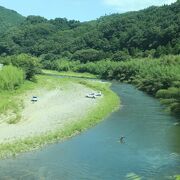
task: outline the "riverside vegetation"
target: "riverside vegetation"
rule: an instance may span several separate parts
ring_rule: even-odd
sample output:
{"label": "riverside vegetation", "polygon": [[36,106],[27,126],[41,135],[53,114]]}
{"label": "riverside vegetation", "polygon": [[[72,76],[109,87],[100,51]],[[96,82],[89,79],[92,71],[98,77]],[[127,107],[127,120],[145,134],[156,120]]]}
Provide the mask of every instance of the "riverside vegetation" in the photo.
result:
{"label": "riverside vegetation", "polygon": [[[180,113],[180,56],[174,56],[170,55],[168,56],[164,56],[160,58],[151,58],[133,59],[125,61],[116,62],[109,59],[99,61],[83,63],[80,63],[80,61],[72,61],[65,59],[54,60],[48,67],[48,68],[53,70],[60,71],[60,75],[67,75],[67,73],[61,71],[71,71],[83,73],[87,73],[95,74],[97,77],[108,80],[117,80],[122,82],[131,83],[138,87],[139,89],[144,91],[151,95],[156,97],[160,99],[161,103],[167,107],[167,111],[179,117]],[[86,75],[86,77],[96,77]],[[70,74],[73,76],[73,73]]]}
{"label": "riverside vegetation", "polygon": [[[134,59],[126,61],[116,62],[109,59],[93,62],[81,63],[78,61],[73,61],[62,59],[57,60],[53,61],[49,67],[49,69],[60,71],[67,71],[70,76],[75,75],[71,72],[70,74],[68,71],[73,71],[83,73],[89,73],[97,75],[93,76],[89,74],[84,74],[83,76],[89,78],[94,78],[98,76],[99,78],[111,80],[115,79],[119,81],[131,83],[137,86],[141,90],[145,91],[149,94],[159,98],[162,104],[166,105],[168,111],[173,113],[175,115],[179,116],[180,110],[180,56],[174,56],[165,56],[157,59],[151,58],[138,59]],[[37,63],[35,63],[33,72],[29,72],[32,76],[28,75],[27,77],[28,79],[33,78],[33,73],[36,73],[38,68]],[[5,63],[12,62],[8,60],[15,58],[15,56],[9,57],[2,57],[1,62]],[[21,57],[27,56],[26,58],[29,59],[29,62],[32,62],[30,56],[24,55],[18,55],[17,59]],[[67,75],[67,73],[60,72],[59,75]],[[75,76],[77,77],[83,75],[81,74]],[[37,62],[41,60],[36,59]],[[25,69],[25,65],[22,67]],[[49,73],[53,73],[50,70]],[[48,73],[48,71],[45,72]]]}
{"label": "riverside vegetation", "polygon": [[[22,106],[22,103],[21,103],[19,98],[16,98],[16,95],[20,94],[25,91],[25,90],[30,88],[31,81],[36,81],[35,76],[35,74],[40,73],[40,66],[38,62],[39,60],[30,56],[23,54],[19,55],[1,59],[1,64],[2,62],[5,66],[1,69],[0,70],[0,113],[4,113],[8,111],[9,109],[13,112],[17,114],[18,118],[19,116],[18,114],[20,106]],[[16,120],[10,121],[11,123],[17,121],[17,117],[16,119],[15,117]]]}

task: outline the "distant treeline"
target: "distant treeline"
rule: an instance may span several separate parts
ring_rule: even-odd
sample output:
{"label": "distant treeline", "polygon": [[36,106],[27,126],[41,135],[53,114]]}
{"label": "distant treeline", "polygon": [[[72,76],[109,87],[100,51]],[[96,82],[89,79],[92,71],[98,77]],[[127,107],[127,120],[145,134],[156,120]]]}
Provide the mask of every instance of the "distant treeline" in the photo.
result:
{"label": "distant treeline", "polygon": [[162,55],[175,54],[173,55],[180,54],[180,0],[171,5],[166,5],[159,7],[152,6],[152,7],[136,12],[131,12],[123,14],[114,14],[109,16],[105,16],[93,21],[83,23],[73,20],[68,21],[66,18],[57,18],[53,20],[48,20],[42,17],[36,16],[29,16],[20,25],[9,30],[0,37],[0,55],[9,55],[25,53],[40,57],[47,60],[52,60],[60,58],[67,58],[73,60],[79,60],[84,63],[88,61],[95,61],[107,58],[111,58],[115,61],[121,61],[132,58],[153,57],[157,58]]}

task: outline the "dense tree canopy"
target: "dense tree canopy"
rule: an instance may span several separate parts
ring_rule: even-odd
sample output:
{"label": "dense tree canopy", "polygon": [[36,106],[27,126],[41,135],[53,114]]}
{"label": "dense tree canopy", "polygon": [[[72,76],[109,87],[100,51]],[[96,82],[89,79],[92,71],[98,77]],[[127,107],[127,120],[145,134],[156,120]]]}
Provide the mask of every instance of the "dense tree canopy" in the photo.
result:
{"label": "dense tree canopy", "polygon": [[0,38],[0,55],[9,55],[21,53],[28,53],[37,56],[46,57],[47,54],[52,54],[57,57],[75,58],[80,57],[82,61],[82,54],[85,54],[91,50],[94,57],[89,57],[93,62],[96,56],[96,60],[98,60],[100,55],[94,55],[97,54],[103,54],[103,58],[112,58],[117,61],[125,60],[131,57],[135,58],[140,57],[158,57],[162,55],[173,54],[180,54],[180,2],[178,1],[171,5],[166,5],[159,7],[152,7],[136,12],[131,12],[123,14],[114,14],[102,17],[97,20],[88,22],[81,23],[77,21],[71,20],[70,21],[64,18],[57,18],[53,20],[48,20],[42,17],[36,16],[30,16],[25,19],[21,25],[6,32]]}

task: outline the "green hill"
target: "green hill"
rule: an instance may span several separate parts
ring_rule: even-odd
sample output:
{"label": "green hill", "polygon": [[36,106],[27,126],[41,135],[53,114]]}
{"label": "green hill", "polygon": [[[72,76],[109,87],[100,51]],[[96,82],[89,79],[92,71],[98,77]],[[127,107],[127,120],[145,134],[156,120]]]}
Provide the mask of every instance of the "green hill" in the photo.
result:
{"label": "green hill", "polygon": [[11,27],[15,26],[21,23],[25,18],[16,12],[12,10],[10,10],[0,6],[0,33],[3,33],[4,32]]}
{"label": "green hill", "polygon": [[116,61],[119,61],[130,58],[145,57],[158,57],[162,55],[173,54],[180,54],[180,1],[177,2],[170,5],[166,5],[159,7],[153,6],[143,10],[135,12],[130,12],[122,14],[114,14],[102,17],[97,20],[83,23],[76,21],[59,18],[52,20],[48,20],[42,17],[36,16],[31,16],[27,17],[23,24],[22,24],[12,31],[8,32],[4,37],[0,38],[0,54],[4,53],[8,54],[27,53],[37,56],[41,56],[46,59],[53,59],[63,57],[76,60],[77,59],[85,62],[90,61],[99,60],[105,58],[110,58]]}

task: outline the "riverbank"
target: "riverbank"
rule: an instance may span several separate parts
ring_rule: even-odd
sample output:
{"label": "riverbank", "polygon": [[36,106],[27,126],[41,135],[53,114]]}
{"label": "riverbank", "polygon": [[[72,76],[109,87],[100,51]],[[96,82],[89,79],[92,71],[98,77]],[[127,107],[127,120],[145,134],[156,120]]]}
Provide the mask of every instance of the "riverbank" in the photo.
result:
{"label": "riverbank", "polygon": [[49,75],[47,74],[51,75],[55,75],[69,77],[85,78],[90,79],[97,79],[98,77],[98,76],[93,74],[84,72],[85,73],[81,73],[70,71],[65,71],[57,72],[59,71],[49,70],[43,69],[42,72],[44,74]]}
{"label": "riverbank", "polygon": [[[104,60],[90,62],[78,64],[76,64],[74,60],[70,62],[75,65],[68,70],[79,72],[89,73],[94,74],[101,79],[110,80],[115,80],[135,85],[139,89],[154,97],[158,98],[164,106],[166,111],[175,116],[180,120],[180,80],[179,82],[180,76],[180,56],[169,56],[171,55],[153,59],[155,58],[141,58],[133,59],[125,61],[113,61],[108,59]],[[65,63],[69,64],[69,59],[63,62]],[[60,64],[60,59],[59,62]]]}
{"label": "riverbank", "polygon": [[[15,97],[20,99],[21,105],[19,105],[18,116],[21,115],[17,123],[8,123],[1,120],[0,129],[1,129],[0,133],[0,158],[4,158],[24,152],[42,147],[46,144],[55,142],[72,136],[96,124],[119,106],[119,99],[109,88],[110,84],[90,80],[86,80],[66,78],[58,78],[46,76],[38,76],[38,83],[30,84],[29,87],[32,92],[28,91],[28,87],[26,86],[25,90],[18,90],[21,92]],[[93,91],[100,91],[103,93],[103,97],[92,99],[85,98],[86,94]],[[40,101],[34,104],[31,103],[29,98],[35,94],[40,95]]]}

